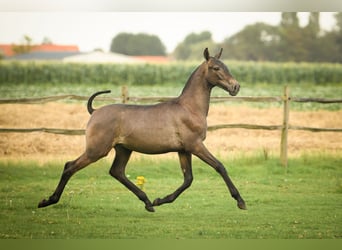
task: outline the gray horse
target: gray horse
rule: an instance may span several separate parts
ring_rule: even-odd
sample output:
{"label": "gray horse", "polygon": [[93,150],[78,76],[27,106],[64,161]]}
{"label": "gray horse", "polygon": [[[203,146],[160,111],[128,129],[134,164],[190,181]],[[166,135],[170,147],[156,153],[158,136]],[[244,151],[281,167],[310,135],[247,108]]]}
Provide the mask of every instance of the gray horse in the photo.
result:
{"label": "gray horse", "polygon": [[[116,153],[115,158],[110,170],[110,174],[130,190],[144,203],[147,211],[154,212],[154,206],[172,202],[186,189],[191,185],[193,179],[192,170],[192,155],[196,156],[215,169],[223,178],[232,196],[240,209],[246,209],[245,203],[238,191],[229,177],[225,168],[207,149],[203,143],[206,137],[207,125],[206,118],[208,114],[211,90],[215,85],[227,91],[234,97],[239,91],[241,85],[233,78],[225,64],[219,60],[222,50],[214,57],[210,56],[207,47],[204,51],[205,61],[194,71],[188,80],[180,96],[169,101],[153,105],[131,105],[115,104],[102,107],[96,110],[92,109],[92,102],[97,95],[110,92],[106,91],[97,92],[88,99],[88,110],[92,115],[88,123],[86,131],[86,150],[80,157],[75,160],[66,163],[59,183],[55,191],[49,198],[41,201],[37,207],[45,207],[58,202],[67,182],[73,174],[108,154],[113,147]],[[145,193],[127,178],[125,174],[125,168],[133,150],[147,154],[161,154],[169,152],[178,152],[180,164],[184,177],[184,183],[171,194],[163,198],[158,198],[151,202]]]}

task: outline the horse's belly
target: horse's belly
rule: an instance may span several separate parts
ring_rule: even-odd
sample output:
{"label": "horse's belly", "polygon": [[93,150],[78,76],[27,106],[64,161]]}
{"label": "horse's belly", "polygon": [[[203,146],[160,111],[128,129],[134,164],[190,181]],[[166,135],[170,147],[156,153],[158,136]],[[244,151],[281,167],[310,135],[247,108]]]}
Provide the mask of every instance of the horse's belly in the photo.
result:
{"label": "horse's belly", "polygon": [[131,150],[143,153],[150,154],[158,154],[182,150],[182,144],[178,138],[177,134],[170,132],[172,131],[167,131],[163,129],[157,130],[150,129],[142,132],[137,131],[132,133],[124,138],[121,144],[127,148]]}

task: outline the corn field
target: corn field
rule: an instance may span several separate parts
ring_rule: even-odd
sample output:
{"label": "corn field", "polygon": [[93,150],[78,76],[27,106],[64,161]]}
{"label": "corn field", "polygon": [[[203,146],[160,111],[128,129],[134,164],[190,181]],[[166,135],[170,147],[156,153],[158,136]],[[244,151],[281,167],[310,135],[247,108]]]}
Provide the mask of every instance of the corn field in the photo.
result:
{"label": "corn field", "polygon": [[[166,64],[83,64],[48,62],[10,62],[2,61],[0,64],[0,84],[15,84],[19,83],[36,84],[44,83],[61,84],[70,83],[85,84],[108,83],[120,86],[124,84],[131,85],[150,85],[168,83],[184,83],[199,63],[181,62]],[[342,64],[320,63],[282,63],[260,62],[247,62],[227,61],[226,64],[234,76],[242,82],[253,83],[270,83],[274,84],[291,83],[306,83],[308,82],[317,84],[336,83],[342,83]]]}

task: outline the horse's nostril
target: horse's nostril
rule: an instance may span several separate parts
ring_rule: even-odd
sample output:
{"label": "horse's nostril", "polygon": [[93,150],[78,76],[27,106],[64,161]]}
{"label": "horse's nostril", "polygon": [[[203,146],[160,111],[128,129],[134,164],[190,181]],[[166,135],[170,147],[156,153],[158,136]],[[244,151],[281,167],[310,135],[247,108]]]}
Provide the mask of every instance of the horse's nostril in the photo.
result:
{"label": "horse's nostril", "polygon": [[239,91],[240,87],[241,86],[237,83],[234,87],[234,91]]}

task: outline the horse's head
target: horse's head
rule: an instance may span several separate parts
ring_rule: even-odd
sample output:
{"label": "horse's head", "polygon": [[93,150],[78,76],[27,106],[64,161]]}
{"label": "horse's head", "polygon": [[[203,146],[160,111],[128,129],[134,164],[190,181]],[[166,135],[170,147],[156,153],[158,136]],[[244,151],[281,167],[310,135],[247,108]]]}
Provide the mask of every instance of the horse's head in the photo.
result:
{"label": "horse's head", "polygon": [[220,57],[222,53],[222,47],[219,53],[213,57],[209,55],[209,52],[207,47],[204,51],[204,57],[206,60],[207,68],[207,72],[206,79],[211,85],[220,87],[221,88],[229,92],[230,95],[235,96],[239,92],[240,86],[240,85],[236,79],[230,74],[229,70],[225,64],[219,60]]}

